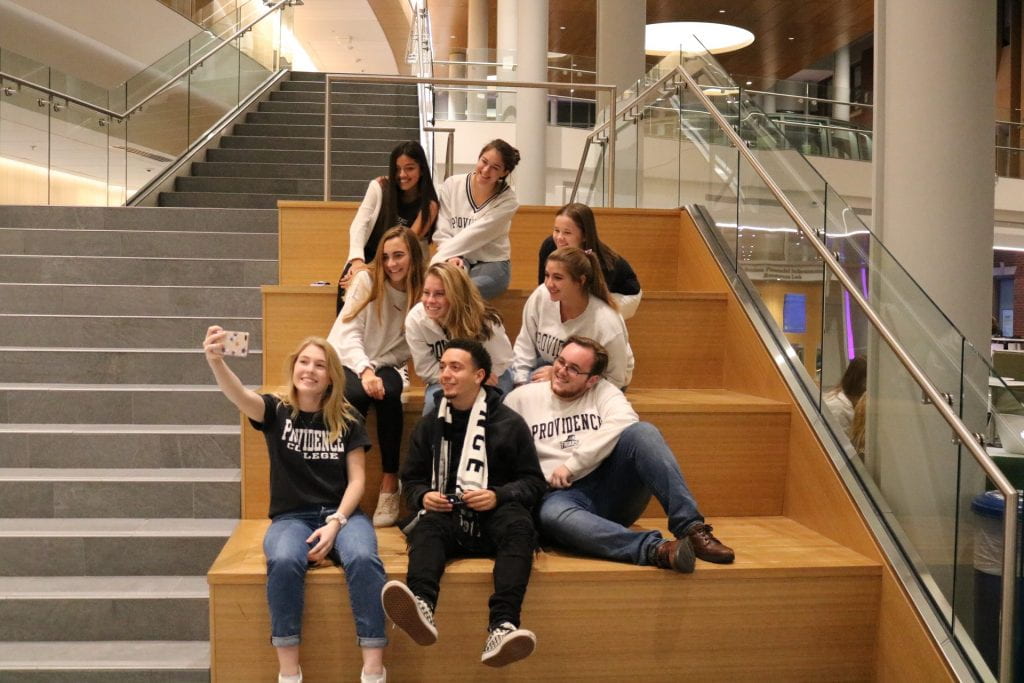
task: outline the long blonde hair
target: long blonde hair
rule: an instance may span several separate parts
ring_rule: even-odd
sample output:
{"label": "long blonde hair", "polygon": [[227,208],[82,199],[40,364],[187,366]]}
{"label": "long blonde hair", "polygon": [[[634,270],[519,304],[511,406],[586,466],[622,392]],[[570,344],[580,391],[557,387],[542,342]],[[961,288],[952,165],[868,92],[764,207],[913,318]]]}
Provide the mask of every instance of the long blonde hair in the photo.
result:
{"label": "long blonde hair", "polygon": [[356,305],[353,311],[343,318],[343,322],[351,322],[371,302],[376,302],[374,307],[379,320],[383,320],[384,289],[387,285],[388,278],[383,263],[383,252],[386,244],[390,239],[400,238],[405,243],[410,262],[404,282],[407,301],[404,313],[408,312],[419,299],[423,281],[423,257],[419,239],[409,230],[402,226],[396,226],[387,230],[379,241],[373,261],[369,268],[371,280],[371,289],[368,297]]}
{"label": "long blonde hair", "polygon": [[442,283],[449,306],[448,312],[440,323],[449,339],[463,338],[481,342],[489,340],[493,334],[495,325],[501,324],[502,320],[498,311],[486,303],[464,269],[446,262],[431,264],[424,277],[424,283],[427,276],[437,277]]}
{"label": "long blonde hair", "polygon": [[309,336],[302,340],[296,348],[289,356],[286,363],[287,373],[287,383],[275,394],[283,403],[291,409],[291,419],[297,419],[299,412],[298,392],[293,380],[295,364],[300,354],[310,345],[319,347],[324,353],[326,359],[328,375],[331,383],[327,388],[321,402],[320,411],[329,434],[327,442],[332,443],[338,438],[347,433],[349,424],[358,418],[358,414],[344,396],[345,378],[343,366],[334,348],[326,339],[316,336]]}
{"label": "long blonde hair", "polygon": [[573,280],[582,284],[586,292],[602,300],[614,310],[618,310],[617,305],[611,297],[597,257],[591,250],[585,251],[576,247],[567,246],[557,249],[548,256],[547,262],[558,262],[564,264],[568,273]]}

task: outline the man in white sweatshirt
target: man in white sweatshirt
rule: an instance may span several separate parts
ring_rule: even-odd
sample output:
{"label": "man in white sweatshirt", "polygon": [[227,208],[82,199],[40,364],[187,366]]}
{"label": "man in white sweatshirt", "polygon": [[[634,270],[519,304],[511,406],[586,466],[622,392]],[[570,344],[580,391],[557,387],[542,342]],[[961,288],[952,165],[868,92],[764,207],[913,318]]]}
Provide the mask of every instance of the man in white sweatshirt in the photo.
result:
{"label": "man in white sweatshirt", "polygon": [[[543,473],[550,487],[538,512],[541,532],[553,543],[582,554],[642,565],[651,565],[686,573],[693,572],[696,558],[720,564],[733,563],[735,553],[712,534],[712,526],[705,524],[673,453],[656,427],[640,420],[621,391],[601,377],[608,365],[608,353],[593,339],[576,336],[569,338],[554,362],[550,382],[529,383],[514,390],[504,402],[523,417],[532,432]],[[665,539],[658,530],[630,530],[654,494],[668,515],[668,526],[675,539]]]}

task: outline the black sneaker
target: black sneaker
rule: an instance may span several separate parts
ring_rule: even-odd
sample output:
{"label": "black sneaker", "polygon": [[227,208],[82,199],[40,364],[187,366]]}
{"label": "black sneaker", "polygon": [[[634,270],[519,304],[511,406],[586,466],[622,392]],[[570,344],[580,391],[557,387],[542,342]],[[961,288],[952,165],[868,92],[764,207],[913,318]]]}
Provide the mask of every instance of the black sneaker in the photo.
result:
{"label": "black sneaker", "polygon": [[502,667],[528,657],[536,647],[536,638],[533,632],[525,629],[518,628],[509,622],[504,622],[491,630],[481,657],[482,663],[492,667]]}
{"label": "black sneaker", "polygon": [[433,616],[433,609],[421,598],[413,594],[405,584],[396,580],[386,582],[381,595],[384,610],[393,623],[404,631],[419,645],[431,645],[437,641],[438,635]]}

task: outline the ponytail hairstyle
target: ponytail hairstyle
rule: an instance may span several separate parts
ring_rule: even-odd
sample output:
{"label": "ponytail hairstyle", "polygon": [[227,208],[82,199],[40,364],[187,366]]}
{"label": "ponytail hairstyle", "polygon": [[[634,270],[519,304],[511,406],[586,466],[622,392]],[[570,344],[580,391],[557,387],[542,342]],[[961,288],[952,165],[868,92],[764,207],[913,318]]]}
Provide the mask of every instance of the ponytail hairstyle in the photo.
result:
{"label": "ponytail hairstyle", "polygon": [[435,276],[442,282],[449,305],[449,309],[444,320],[440,321],[446,335],[450,339],[462,338],[484,343],[492,337],[495,326],[502,323],[501,315],[492,307],[486,303],[464,269],[446,262],[432,264],[427,270],[426,276]]}
{"label": "ponytail hairstyle", "polygon": [[428,242],[433,234],[436,223],[431,223],[430,202],[439,202],[433,183],[429,164],[424,150],[418,141],[410,140],[399,144],[390,152],[388,178],[386,185],[385,200],[381,211],[387,210],[386,225],[390,226],[397,224],[398,208],[401,198],[401,190],[398,183],[398,171],[397,162],[399,157],[404,155],[415,161],[419,165],[420,175],[416,189],[417,197],[420,202],[419,216],[422,225],[427,226],[425,237]]}
{"label": "ponytail hairstyle", "polygon": [[374,259],[368,269],[372,282],[369,296],[357,305],[353,311],[343,318],[343,323],[351,322],[371,302],[376,302],[374,307],[379,320],[383,320],[384,289],[388,281],[383,262],[383,251],[388,240],[398,238],[403,240],[410,260],[409,268],[404,281],[407,301],[403,315],[409,311],[419,298],[423,284],[423,256],[419,240],[411,230],[399,225],[389,229],[380,239]]}
{"label": "ponytail hairstyle", "polygon": [[499,192],[504,190],[508,185],[508,178],[521,160],[520,152],[501,138],[490,140],[480,151],[478,158],[488,151],[493,149],[500,155],[507,174],[499,181]]}
{"label": "ponytail hairstyle", "polygon": [[611,297],[596,255],[590,250],[585,250],[575,247],[562,247],[551,253],[546,261],[562,263],[573,280],[580,283],[588,294],[595,296],[607,304],[614,310],[618,310],[617,305]]}
{"label": "ponytail hairstyle", "polygon": [[295,363],[303,351],[310,345],[316,346],[324,352],[330,384],[327,388],[321,402],[320,411],[328,432],[328,443],[332,443],[348,432],[348,425],[356,419],[357,413],[344,396],[345,379],[344,368],[334,348],[326,339],[316,336],[309,336],[302,340],[286,360],[287,382],[275,395],[289,408],[292,420],[297,420],[299,413],[298,392],[293,380]]}
{"label": "ponytail hairstyle", "polygon": [[608,272],[613,271],[616,263],[620,258],[619,254],[599,239],[593,212],[589,206],[583,203],[573,202],[563,206],[556,212],[556,216],[567,216],[580,229],[582,236],[581,249],[590,250],[596,254],[601,269]]}

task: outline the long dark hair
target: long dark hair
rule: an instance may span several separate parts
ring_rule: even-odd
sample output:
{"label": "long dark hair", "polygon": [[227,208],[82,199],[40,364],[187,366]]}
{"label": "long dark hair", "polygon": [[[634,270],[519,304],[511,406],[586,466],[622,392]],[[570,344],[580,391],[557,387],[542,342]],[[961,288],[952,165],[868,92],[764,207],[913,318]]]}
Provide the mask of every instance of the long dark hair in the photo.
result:
{"label": "long dark hair", "polygon": [[420,177],[416,189],[420,204],[419,214],[422,225],[427,226],[425,237],[429,242],[436,225],[428,223],[431,219],[430,204],[438,201],[425,151],[418,141],[411,140],[400,143],[390,153],[387,182],[384,189],[384,201],[382,206],[383,224],[390,227],[398,224],[398,206],[401,199],[401,191],[397,180],[398,172],[397,162],[400,156],[407,156],[418,164],[420,171]]}
{"label": "long dark hair", "polygon": [[567,246],[555,250],[548,258],[548,262],[558,262],[564,265],[571,279],[578,283],[582,283],[583,289],[590,295],[595,296],[607,304],[614,310],[618,311],[618,306],[611,297],[599,263],[595,254],[576,247]]}
{"label": "long dark hair", "polygon": [[502,139],[492,139],[483,147],[478,155],[478,159],[485,153],[492,149],[498,152],[501,157],[507,174],[499,181],[500,184],[499,191],[508,185],[508,178],[521,160],[521,156],[518,150]]}
{"label": "long dark hair", "polygon": [[592,209],[586,204],[575,202],[564,205],[556,212],[556,216],[565,216],[572,220],[581,231],[583,236],[581,245],[582,249],[591,251],[596,255],[603,271],[613,271],[616,263],[620,258],[619,254],[599,239]]}

